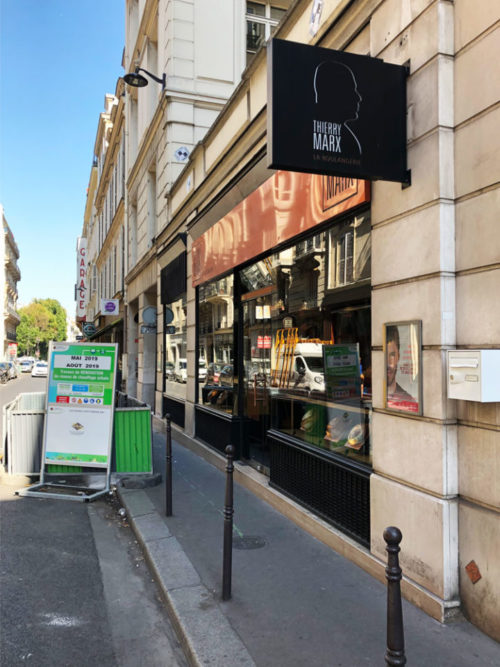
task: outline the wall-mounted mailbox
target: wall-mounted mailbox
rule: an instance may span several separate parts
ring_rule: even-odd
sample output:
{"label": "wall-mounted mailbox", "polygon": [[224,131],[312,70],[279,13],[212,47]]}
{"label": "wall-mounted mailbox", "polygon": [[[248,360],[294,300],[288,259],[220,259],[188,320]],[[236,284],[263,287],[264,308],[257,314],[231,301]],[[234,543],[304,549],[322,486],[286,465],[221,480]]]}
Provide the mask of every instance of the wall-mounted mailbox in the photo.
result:
{"label": "wall-mounted mailbox", "polygon": [[481,402],[500,402],[500,350],[448,350],[447,355],[447,376],[448,398]]}

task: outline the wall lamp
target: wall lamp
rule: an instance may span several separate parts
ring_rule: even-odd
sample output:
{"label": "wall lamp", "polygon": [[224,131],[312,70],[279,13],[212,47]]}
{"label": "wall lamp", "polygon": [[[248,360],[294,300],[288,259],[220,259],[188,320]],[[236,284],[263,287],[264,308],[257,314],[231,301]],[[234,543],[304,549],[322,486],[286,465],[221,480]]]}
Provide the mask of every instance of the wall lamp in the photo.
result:
{"label": "wall lamp", "polygon": [[124,81],[129,85],[135,87],[144,87],[148,85],[148,80],[142,75],[138,72],[142,71],[155,81],[162,84],[162,90],[164,90],[166,85],[166,75],[164,72],[161,79],[148,71],[140,67],[136,67],[134,73],[128,73],[123,76]]}

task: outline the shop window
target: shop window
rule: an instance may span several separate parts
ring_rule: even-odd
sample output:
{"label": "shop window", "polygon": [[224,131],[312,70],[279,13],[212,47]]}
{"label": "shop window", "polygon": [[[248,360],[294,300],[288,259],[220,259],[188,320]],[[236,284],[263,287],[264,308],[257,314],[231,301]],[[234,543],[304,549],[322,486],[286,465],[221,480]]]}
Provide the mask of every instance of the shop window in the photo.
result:
{"label": "shop window", "polygon": [[234,313],[233,296],[233,277],[229,276],[220,280],[216,280],[199,287],[198,292],[198,360],[197,364],[198,384],[198,401],[202,405],[232,414],[235,405],[234,396],[234,357],[233,334]]}
{"label": "shop window", "polygon": [[240,271],[243,307],[243,377],[241,382],[249,457],[265,464],[266,452],[261,451],[266,432],[271,429],[325,451],[361,463],[371,465],[370,427],[371,415],[370,225],[369,215],[365,214],[336,223],[324,232],[311,236]]}
{"label": "shop window", "polygon": [[186,293],[182,293],[175,301],[163,305],[173,313],[173,320],[165,327],[165,338],[164,355],[158,354],[156,358],[163,359],[164,367],[164,392],[166,396],[179,400],[185,400],[186,396],[187,372],[187,310]]}

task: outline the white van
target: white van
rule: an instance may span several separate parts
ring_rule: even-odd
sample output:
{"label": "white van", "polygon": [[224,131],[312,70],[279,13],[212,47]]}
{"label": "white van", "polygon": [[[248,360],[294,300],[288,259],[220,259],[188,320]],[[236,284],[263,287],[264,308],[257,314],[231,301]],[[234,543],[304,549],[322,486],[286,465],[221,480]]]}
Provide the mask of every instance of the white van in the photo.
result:
{"label": "white van", "polygon": [[303,389],[308,392],[314,391],[325,392],[324,366],[323,357],[323,345],[319,343],[298,343],[295,348],[293,358],[289,387],[297,389]]}

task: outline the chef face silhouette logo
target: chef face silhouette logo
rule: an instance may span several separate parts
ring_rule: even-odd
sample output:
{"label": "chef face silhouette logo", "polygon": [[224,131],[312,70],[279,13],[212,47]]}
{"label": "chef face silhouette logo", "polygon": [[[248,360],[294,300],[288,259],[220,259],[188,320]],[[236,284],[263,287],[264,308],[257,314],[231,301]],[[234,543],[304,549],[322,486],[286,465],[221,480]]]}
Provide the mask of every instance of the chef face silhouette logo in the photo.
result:
{"label": "chef face silhouette logo", "polygon": [[349,124],[355,124],[358,118],[362,97],[358,90],[356,78],[351,68],[337,61],[324,61],[316,67],[313,80],[314,97],[316,117],[313,121],[313,146],[317,150],[354,156],[362,155],[362,146],[354,130]]}

